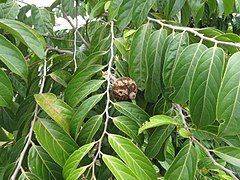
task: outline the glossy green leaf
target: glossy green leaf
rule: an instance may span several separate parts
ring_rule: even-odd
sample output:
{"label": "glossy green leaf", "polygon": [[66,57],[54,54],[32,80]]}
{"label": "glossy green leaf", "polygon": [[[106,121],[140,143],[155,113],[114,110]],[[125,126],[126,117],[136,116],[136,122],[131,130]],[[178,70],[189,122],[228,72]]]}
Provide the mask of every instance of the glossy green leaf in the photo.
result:
{"label": "glossy green leaf", "polygon": [[149,119],[151,120],[147,122],[140,128],[139,129],[138,133],[140,134],[145,130],[147,129],[156,127],[169,124],[177,125],[177,121],[170,117],[165,115],[156,115],[154,116],[153,116]]}
{"label": "glossy green leaf", "polygon": [[236,147],[233,147],[227,146],[225,147],[220,147],[213,150],[214,153],[222,159],[229,163],[234,165],[240,167],[240,148]]}
{"label": "glossy green leaf", "polygon": [[[0,95],[0,107],[4,107],[8,106],[12,103],[13,99],[13,88],[10,80],[3,70],[0,69],[0,80],[1,78],[0,85],[0,90],[1,88]],[[2,117],[2,119],[1,122],[3,119]]]}
{"label": "glossy green leaf", "polygon": [[146,87],[144,96],[147,101],[152,102],[156,102],[159,95],[160,95],[161,89],[161,78],[160,80],[162,70],[161,65],[162,59],[161,61],[162,55],[162,51],[164,43],[165,40],[167,35],[167,31],[165,29],[161,29],[152,33],[149,39],[147,46],[146,56],[147,68],[147,74]]}
{"label": "glossy green leaf", "polygon": [[190,110],[191,118],[194,124],[199,128],[212,124],[216,118],[216,111],[217,97],[221,82],[224,65],[225,57],[224,52],[221,48],[215,47],[206,50],[202,55],[199,60],[194,73],[190,90]]}
{"label": "glossy green leaf", "polygon": [[32,20],[34,27],[37,31],[41,33],[46,35],[49,34],[53,34],[53,25],[51,21],[51,17],[49,11],[47,9],[43,8],[39,8],[35,6],[32,6],[31,10]]}
{"label": "glossy green leaf", "polygon": [[176,176],[178,180],[190,180],[194,179],[194,177],[197,167],[198,158],[198,154],[192,143],[190,143],[181,149],[177,156],[175,158],[171,165],[167,171],[165,175],[165,179],[167,180],[171,180],[176,178]]}
{"label": "glossy green leaf", "polygon": [[142,25],[135,33],[132,39],[132,41],[130,49],[130,58],[128,62],[129,64],[129,74],[132,79],[136,82],[138,87],[140,90],[144,90],[146,85],[147,72],[146,61],[146,47],[150,36],[151,30],[151,25],[147,23],[147,24]]}
{"label": "glossy green leaf", "polygon": [[9,1],[5,3],[1,3],[0,6],[0,18],[3,19],[12,19],[12,20],[16,18],[19,12],[19,6],[17,2],[13,1]]}
{"label": "glossy green leaf", "polygon": [[21,172],[23,173],[19,176],[18,180],[40,180],[40,178],[36,175],[32,173],[28,172]]}
{"label": "glossy green leaf", "polygon": [[126,163],[129,168],[139,179],[144,180],[148,180],[146,179],[152,180],[157,179],[157,176],[153,166],[150,161],[138,147],[130,140],[124,137],[118,135],[110,134],[108,136],[108,140],[111,146],[121,159]]}
{"label": "glossy green leaf", "polygon": [[97,91],[105,81],[106,80],[92,80],[88,81],[83,84],[79,87],[78,86],[78,90],[79,91],[75,92],[74,96],[71,96],[71,98],[69,102],[69,104],[73,107],[77,106],[79,103],[80,102],[90,94],[93,92]]}
{"label": "glossy green leaf", "polygon": [[112,18],[115,18],[118,14],[120,7],[123,1],[124,0],[112,0],[110,4],[110,6],[108,10],[108,20],[110,21],[114,19]]}
{"label": "glossy green leaf", "polygon": [[224,121],[220,126],[219,131],[219,135],[222,136],[226,136],[235,135],[239,133],[240,114],[239,115],[240,103],[240,94],[239,96],[240,88],[240,72],[238,68],[240,65],[239,57],[240,59],[240,53],[234,53],[236,54],[232,55],[228,62],[223,79],[221,85],[219,92],[217,103],[217,118],[220,122],[220,120],[224,120]]}
{"label": "glossy green leaf", "polygon": [[141,125],[149,119],[150,117],[145,111],[135,104],[128,102],[123,102],[125,101],[121,102],[114,103],[114,107],[120,112],[126,116],[130,118],[140,125]]}
{"label": "glossy green leaf", "polygon": [[185,32],[184,32],[174,36],[169,43],[165,54],[165,58],[163,66],[163,79],[165,86],[170,87],[171,87],[172,81],[173,69],[175,69],[176,64],[177,60],[184,49],[184,48],[188,46],[188,34]]}
{"label": "glossy green leaf", "polygon": [[[103,69],[104,67],[100,65],[95,65],[87,67],[83,70],[76,71],[76,72],[74,76],[70,82],[69,82],[67,87],[65,90],[64,98],[67,103],[71,106],[77,105],[80,101],[78,101],[79,95],[80,93],[80,96],[82,92],[79,90],[81,86],[95,74]],[[76,95],[78,97],[75,99]]]}
{"label": "glossy green leaf", "polygon": [[74,140],[57,124],[53,121],[49,119],[40,119],[35,123],[34,127],[34,131],[37,139],[40,144],[47,152],[56,163],[58,163],[62,168],[68,158],[78,147],[78,146]]}
{"label": "glossy green leaf", "polygon": [[91,12],[89,16],[90,19],[92,19],[99,15],[100,14],[104,12],[104,6],[106,2],[104,1],[98,1],[95,5],[91,10]]}
{"label": "glossy green leaf", "polygon": [[103,98],[104,94],[98,94],[93,96],[92,96],[86,100],[79,106],[77,110],[74,114],[71,121],[71,133],[76,139],[77,133],[78,133],[85,118],[89,111]]}
{"label": "glossy green leaf", "polygon": [[128,117],[124,116],[117,116],[119,117],[115,117],[112,119],[115,126],[119,129],[126,134],[136,142],[136,143],[141,144],[142,141],[141,140],[139,136],[138,137],[138,132],[139,126],[136,122]]}
{"label": "glossy green leaf", "polygon": [[133,24],[137,27],[138,27],[145,21],[148,14],[155,1],[153,0],[136,0],[138,1],[134,1],[133,11],[132,14],[132,18]]}
{"label": "glossy green leaf", "polygon": [[154,158],[160,151],[160,150],[174,129],[176,127],[172,125],[164,125],[166,126],[157,127],[154,131],[150,137],[148,141],[148,143],[145,150],[145,154],[150,158]]}
{"label": "glossy green leaf", "polygon": [[204,4],[204,2],[203,4],[201,0],[187,0],[188,3],[190,8],[191,8],[195,16],[196,16],[198,12]]}
{"label": "glossy green leaf", "polygon": [[91,150],[94,145],[94,143],[89,143],[91,144],[87,144],[81,147],[72,153],[68,159],[67,160],[63,168],[63,176],[65,179],[70,176],[73,172],[73,171],[77,169],[80,162],[87,153]]}
{"label": "glossy green leaf", "polygon": [[101,123],[102,123],[103,117],[102,115],[97,115],[93,116],[83,125],[82,130],[81,130],[79,135],[78,136],[78,141],[77,141],[79,145],[87,144],[91,142],[92,142],[94,136],[97,132],[100,127]]}
{"label": "glossy green leaf", "polygon": [[4,36],[0,35],[0,50],[1,48],[0,56],[0,60],[14,73],[22,77],[25,81],[27,80],[28,72],[28,67],[24,57],[17,47],[14,45],[7,39]]}
{"label": "glossy green leaf", "polygon": [[18,21],[5,19],[0,19],[0,27],[6,31],[10,33],[17,38],[24,44],[30,48],[40,59],[43,59],[45,55],[44,50],[46,46],[46,43],[43,37],[36,31],[32,29],[26,25]]}
{"label": "glossy green leaf", "polygon": [[134,0],[123,0],[121,5],[118,11],[118,13],[116,17],[117,22],[116,23],[118,27],[121,31],[130,23],[132,17],[132,13],[134,2]]}
{"label": "glossy green leaf", "polygon": [[234,4],[234,0],[223,0],[224,8],[224,16],[226,17],[232,12]]}
{"label": "glossy green leaf", "polygon": [[83,167],[78,168],[73,171],[67,178],[66,180],[75,180],[79,178],[85,171],[88,167],[87,166],[83,166]]}
{"label": "glossy green leaf", "polygon": [[50,74],[51,78],[57,82],[65,87],[67,87],[67,82],[71,79],[71,75],[68,71],[62,70],[57,70],[55,71]]}
{"label": "glossy green leaf", "polygon": [[62,168],[58,165],[53,161],[53,160],[42,147],[34,145],[30,148],[28,155],[28,164],[30,169],[32,173],[36,174],[39,178],[48,180],[55,179],[55,180],[62,179],[62,172],[61,174]]}
{"label": "glossy green leaf", "polygon": [[224,2],[223,1],[225,0],[219,0],[217,1],[218,5],[218,16],[221,17],[223,16],[224,10]]}
{"label": "glossy green leaf", "polygon": [[180,0],[174,1],[176,0],[171,0],[170,3],[169,8],[169,12],[168,16],[171,17],[175,16],[182,8],[184,5],[186,0]]}
{"label": "glossy green leaf", "polygon": [[117,158],[116,157],[104,154],[102,157],[102,158],[104,162],[113,174],[118,180],[134,179],[138,179],[137,177],[122,161]]}
{"label": "glossy green leaf", "polygon": [[202,43],[198,43],[196,44],[192,44],[186,47],[183,51],[179,57],[173,70],[172,81],[172,85],[174,88],[175,92],[172,94],[170,98],[176,103],[183,104],[187,101],[189,100],[189,93],[193,75],[196,65],[201,55],[207,48],[206,46],[201,44]]}
{"label": "glossy green leaf", "polygon": [[54,94],[50,93],[44,93],[42,94],[38,94],[34,95],[36,101],[45,112],[53,119],[68,133],[69,133],[70,127],[70,122],[73,115],[73,111],[71,107],[61,100],[57,98]]}
{"label": "glossy green leaf", "polygon": [[[128,54],[126,49],[123,43],[124,43],[123,39],[117,38],[114,39],[114,44],[118,50],[126,60],[130,59],[128,58],[129,54]],[[118,61],[115,63],[120,63]]]}
{"label": "glossy green leaf", "polygon": [[189,138],[193,135],[191,133],[184,128],[181,128],[178,130],[178,134],[185,138]]}
{"label": "glossy green leaf", "polygon": [[76,1],[72,0],[61,0],[61,6],[63,10],[66,14],[67,15],[72,17],[73,19],[75,17],[75,13],[74,2]]}
{"label": "glossy green leaf", "polygon": [[2,128],[1,126],[0,129],[0,142],[3,141],[9,141],[9,137],[7,136],[5,132]]}

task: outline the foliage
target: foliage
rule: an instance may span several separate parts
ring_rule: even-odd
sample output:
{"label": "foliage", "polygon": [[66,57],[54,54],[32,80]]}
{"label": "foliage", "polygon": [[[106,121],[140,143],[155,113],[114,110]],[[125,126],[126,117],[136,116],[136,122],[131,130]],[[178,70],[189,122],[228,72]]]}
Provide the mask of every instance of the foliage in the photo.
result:
{"label": "foliage", "polygon": [[[188,180],[199,179],[236,179],[240,178],[240,112],[240,52],[240,36],[240,0],[234,0],[88,0],[57,0],[49,7],[38,7],[28,4],[21,6],[14,0],[2,0],[0,4],[0,149],[0,179],[144,179]],[[135,100],[117,102],[111,95],[111,88],[116,78],[129,77],[135,81],[138,87],[137,96]],[[65,18],[73,29],[54,30],[57,17]],[[75,23],[73,19],[79,19],[84,18],[84,24]]]}

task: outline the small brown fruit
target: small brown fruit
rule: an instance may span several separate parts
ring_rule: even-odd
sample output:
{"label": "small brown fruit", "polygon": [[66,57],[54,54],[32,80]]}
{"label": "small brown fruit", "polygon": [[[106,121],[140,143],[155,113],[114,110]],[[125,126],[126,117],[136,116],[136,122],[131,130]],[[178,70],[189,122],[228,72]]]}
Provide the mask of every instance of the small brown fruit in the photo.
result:
{"label": "small brown fruit", "polygon": [[116,79],[113,84],[112,89],[112,96],[118,101],[123,101],[134,100],[136,98],[137,92],[137,86],[135,82],[135,81],[128,77],[123,77]]}

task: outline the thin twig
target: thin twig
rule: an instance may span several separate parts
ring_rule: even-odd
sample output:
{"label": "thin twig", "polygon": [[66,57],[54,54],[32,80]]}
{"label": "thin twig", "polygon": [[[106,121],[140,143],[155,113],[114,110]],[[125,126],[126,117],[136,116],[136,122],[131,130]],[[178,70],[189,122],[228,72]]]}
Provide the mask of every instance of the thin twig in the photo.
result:
{"label": "thin twig", "polygon": [[54,51],[61,54],[73,54],[73,52],[68,50],[61,49],[50,47],[48,47],[48,53],[50,51]]}
{"label": "thin twig", "polygon": [[200,33],[192,28],[186,27],[175,26],[173,25],[163,23],[161,20],[159,20],[152,18],[148,17],[148,20],[155,22],[161,25],[162,26],[167,27],[171,29],[176,30],[185,31],[193,34],[198,37],[207,41],[210,41],[216,44],[218,44],[230,46],[238,48],[240,48],[240,43],[237,43],[222,41],[217,40],[213,37],[207,37],[203,34]]}
{"label": "thin twig", "polygon": [[[216,162],[216,161],[212,156],[210,153],[210,151],[203,145],[193,136],[191,136],[191,138],[192,142],[193,142],[201,147],[207,156],[209,157],[213,164],[219,168],[224,171],[229,175],[235,180],[239,180],[234,174],[232,171],[226,168],[220,164]],[[175,106],[181,117],[183,125],[184,125],[185,130],[191,133],[189,128],[186,122],[185,115],[184,116],[182,108],[181,106],[177,104],[176,106],[175,104]]]}
{"label": "thin twig", "polygon": [[78,0],[74,1],[76,2],[75,15],[75,24],[74,39],[74,52],[73,56],[74,66],[74,72],[76,71],[77,67],[77,62],[76,58],[77,50],[77,39],[78,25]]}
{"label": "thin twig", "polygon": [[[75,26],[74,25],[68,17],[64,10],[62,8],[62,10],[64,17],[72,27],[74,30],[75,28]],[[87,47],[89,48],[90,47],[88,43],[84,38],[80,32],[78,30],[77,32],[82,41],[86,46]]]}
{"label": "thin twig", "polygon": [[111,77],[111,71],[114,58],[114,24],[112,20],[111,25],[111,47],[110,45],[111,56],[108,65],[106,80],[107,80],[107,84],[106,93],[107,97],[105,109],[103,113],[105,113],[106,117],[105,123],[104,125],[104,129],[102,134],[99,140],[98,141],[98,149],[96,154],[92,162],[92,178],[93,180],[95,176],[94,174],[95,168],[94,170],[95,163],[98,157],[101,153],[101,149],[102,143],[104,137],[107,133],[107,129],[109,120],[111,118],[109,114],[109,109],[111,102],[110,95]]}
{"label": "thin twig", "polygon": [[[37,119],[38,111],[39,107],[38,104],[36,104],[33,120],[32,120],[30,128],[28,133],[27,140],[22,151],[21,152],[19,158],[17,162],[17,166],[13,173],[11,177],[11,180],[15,180],[17,176],[19,171],[22,167],[21,168],[22,162],[26,153],[31,142],[32,137],[33,133],[33,128],[35,123]],[[43,75],[41,81],[41,85],[39,93],[40,94],[42,93],[44,88],[47,72],[47,54],[50,49],[47,49],[45,52],[45,56],[43,64]]]}

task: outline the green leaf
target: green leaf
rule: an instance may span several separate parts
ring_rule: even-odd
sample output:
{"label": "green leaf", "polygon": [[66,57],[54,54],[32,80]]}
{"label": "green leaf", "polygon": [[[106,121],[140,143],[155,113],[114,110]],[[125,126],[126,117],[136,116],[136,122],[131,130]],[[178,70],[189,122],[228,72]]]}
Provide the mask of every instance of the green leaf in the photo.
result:
{"label": "green leaf", "polygon": [[125,101],[121,102],[114,103],[114,107],[120,112],[126,116],[133,120],[140,125],[141,125],[151,117],[145,112],[145,111],[135,104],[128,102],[123,102]]}
{"label": "green leaf", "polygon": [[[76,72],[74,75],[74,76],[70,82],[69,82],[67,87],[65,90],[64,98],[67,103],[71,106],[73,107],[77,105],[77,104],[82,100],[78,101],[79,96],[81,97],[82,92],[81,92],[80,88],[82,88],[83,83],[84,83],[89,80],[92,76],[103,69],[104,67],[100,65],[95,65],[87,67],[85,69],[77,71]],[[84,98],[83,95],[82,98]]]}
{"label": "green leaf", "polygon": [[216,118],[216,109],[217,97],[222,77],[223,70],[224,66],[225,57],[224,52],[221,48],[215,47],[206,50],[202,55],[199,60],[194,73],[190,90],[190,110],[191,118],[194,124],[199,128],[212,124]]}
{"label": "green leaf", "polygon": [[50,93],[45,93],[43,94],[35,94],[34,96],[36,101],[45,112],[53,119],[68,133],[69,133],[70,127],[70,122],[73,115],[73,111],[71,107],[61,100],[57,98],[54,94]]}
{"label": "green leaf", "polygon": [[102,123],[103,117],[102,115],[96,115],[94,116],[93,116],[84,124],[80,133],[78,136],[78,141],[76,142],[81,145],[90,143],[93,139],[94,136],[97,132],[100,127],[101,123]]}
{"label": "green leaf", "polygon": [[48,119],[40,119],[35,123],[34,127],[34,131],[37,139],[40,144],[47,152],[56,163],[58,163],[62,168],[70,155],[71,154],[78,148],[78,146],[74,140],[57,124],[53,121]]}
{"label": "green leaf", "polygon": [[[10,80],[3,70],[0,69],[0,80],[1,78],[0,85],[0,90],[1,88],[0,95],[0,107],[4,107],[8,106],[12,103],[13,99],[13,94],[14,96],[12,85]],[[2,122],[3,118],[3,116],[1,119]]]}
{"label": "green leaf", "polygon": [[170,87],[171,87],[172,81],[173,69],[175,69],[177,59],[178,59],[184,48],[188,46],[188,34],[185,32],[184,32],[174,36],[169,43],[165,54],[165,58],[163,66],[163,79],[165,86]]}
{"label": "green leaf", "polygon": [[29,172],[22,172],[22,173],[19,178],[18,180],[40,180],[40,178],[34,174]]}
{"label": "green leaf", "polygon": [[71,121],[71,134],[76,138],[78,133],[85,118],[89,111],[103,98],[104,94],[99,94],[92,96],[86,100],[79,106],[77,110],[74,114]]}
{"label": "green leaf", "polygon": [[45,35],[52,34],[53,34],[53,25],[51,21],[51,17],[49,11],[47,9],[43,8],[39,8],[35,6],[32,6],[31,10],[32,20],[34,27],[37,31]]}
{"label": "green leaf", "polygon": [[224,6],[224,16],[226,17],[232,12],[234,4],[234,0],[223,0]]}
{"label": "green leaf", "polygon": [[70,157],[67,160],[63,168],[63,176],[65,179],[69,177],[74,172],[72,171],[76,170],[80,162],[87,153],[91,150],[95,143],[89,143],[91,144],[87,144],[81,147],[72,153]]}
{"label": "green leaf", "polygon": [[134,0],[123,0],[119,9],[118,13],[116,17],[117,22],[116,23],[118,27],[120,30],[121,32],[130,22],[132,17],[132,13],[134,2]]}
{"label": "green leaf", "polygon": [[1,48],[0,56],[0,60],[14,73],[18,75],[24,79],[26,81],[27,81],[28,71],[28,67],[24,57],[17,47],[4,37],[5,36],[0,35],[0,50]]}
{"label": "green leaf", "polygon": [[176,0],[170,0],[169,11],[169,12],[168,16],[171,17],[175,16],[182,8],[184,5],[186,0],[180,0],[174,1]]}
{"label": "green leaf", "polygon": [[119,117],[115,117],[112,119],[115,126],[120,130],[126,134],[136,142],[136,143],[141,144],[142,140],[138,136],[138,132],[139,126],[136,122],[129,118],[125,116],[117,116]]}
{"label": "green leaf", "polygon": [[234,165],[240,167],[240,148],[235,147],[231,147],[228,146],[224,147],[220,147],[213,150],[214,153],[222,159],[228,162],[229,163]]}
{"label": "green leaf", "polygon": [[44,179],[54,179],[59,180],[57,179],[62,179],[62,173],[61,175],[62,168],[55,163],[52,159],[42,147],[33,145],[30,149],[28,155],[28,164],[30,169],[32,173],[36,174],[39,178]]}
{"label": "green leaf", "polygon": [[218,6],[218,16],[221,17],[222,17],[224,11],[224,7],[223,0],[217,0]]}
{"label": "green leaf", "polygon": [[120,8],[123,1],[124,0],[112,0],[110,4],[110,6],[108,10],[108,20],[110,21],[114,20],[112,19],[115,18],[118,14]]}
{"label": "green leaf", "polygon": [[116,157],[104,154],[102,157],[102,158],[104,162],[116,178],[116,179],[120,180],[133,179],[138,179],[136,175],[125,165],[122,161],[117,158]]}
{"label": "green leaf", "polygon": [[49,74],[53,80],[54,80],[65,87],[67,87],[67,82],[71,79],[71,75],[68,71],[62,70],[57,70],[55,71],[50,74]]}
{"label": "green leaf", "polygon": [[162,115],[156,115],[151,117],[149,122],[147,122],[140,128],[139,129],[138,134],[140,134],[145,130],[147,129],[156,127],[169,124],[177,125],[177,121],[172,118],[168,116]]}
{"label": "green leaf", "polygon": [[75,13],[74,2],[76,1],[72,0],[61,0],[61,6],[63,10],[66,14],[67,15],[73,18],[75,17]]}
{"label": "green leaf", "polygon": [[145,20],[150,10],[153,5],[153,3],[156,1],[152,0],[136,0],[138,1],[134,1],[133,11],[132,14],[132,18],[133,24],[137,27],[139,27]]}
{"label": "green leaf", "polygon": [[26,25],[18,21],[11,20],[7,19],[0,19],[0,27],[4,29],[6,31],[10,33],[15,37],[19,39],[22,43],[29,47],[40,59],[43,59],[45,55],[44,50],[46,46],[46,43],[43,37],[36,31],[32,29]]}
{"label": "green leaf", "polygon": [[166,126],[157,127],[152,134],[149,139],[148,142],[147,147],[146,145],[145,153],[150,159],[155,157],[160,151],[160,149],[166,144],[164,144],[174,129],[176,127],[172,125],[164,125]]}
{"label": "green leaf", "polygon": [[220,122],[220,120],[224,120],[224,122],[220,125],[219,130],[219,136],[226,136],[235,135],[239,133],[239,128],[240,118],[239,114],[240,104],[240,94],[239,96],[240,88],[240,73],[238,68],[240,65],[239,57],[240,59],[240,53],[235,53],[235,54],[231,56],[228,62],[223,79],[221,85],[219,92],[217,103],[217,118]]}
{"label": "green leaf", "polygon": [[17,2],[13,1],[8,1],[8,2],[0,4],[0,18],[3,19],[12,19],[12,20],[16,18],[19,12],[19,6]]}
{"label": "green leaf", "polygon": [[[118,50],[126,60],[130,59],[128,58],[129,54],[128,54],[124,45],[123,39],[119,38],[115,38],[114,40],[114,44]],[[119,63],[119,61],[115,62],[118,63]]]}
{"label": "green leaf", "polygon": [[96,3],[94,7],[93,7],[89,16],[90,19],[93,19],[94,18],[103,12],[104,12],[104,6],[106,2],[104,1],[100,1]]}
{"label": "green leaf", "polygon": [[82,167],[75,169],[67,178],[67,180],[75,180],[79,178],[85,171],[88,167],[89,166],[82,166]]}
{"label": "green leaf", "polygon": [[184,128],[180,128],[178,131],[178,134],[185,138],[189,138],[193,135],[185,129]]}
{"label": "green leaf", "polygon": [[1,126],[0,129],[0,142],[3,141],[9,141],[9,137],[7,136],[5,132],[2,128]]}
{"label": "green leaf", "polygon": [[138,87],[140,90],[144,90],[146,85],[147,72],[146,63],[146,49],[147,43],[149,39],[151,31],[151,25],[147,23],[147,24],[142,25],[135,33],[132,39],[132,41],[130,49],[130,58],[128,62],[129,64],[129,74],[132,79],[136,82]]}
{"label": "green leaf", "polygon": [[157,176],[153,166],[150,161],[138,147],[130,140],[121,136],[112,134],[108,134],[108,140],[111,146],[121,159],[126,163],[129,168],[139,179],[144,180],[148,180],[146,179],[152,180],[157,179]]}
{"label": "green leaf", "polygon": [[194,148],[192,143],[191,143],[182,148],[178,154],[175,158],[171,165],[167,171],[165,175],[165,179],[168,180],[176,179],[176,176],[178,180],[190,180],[194,179],[194,176],[197,168],[198,156],[196,149]]}
{"label": "green leaf", "polygon": [[181,54],[178,59],[175,68],[171,71],[173,71],[172,80],[172,87],[173,85],[175,91],[171,96],[170,98],[176,103],[183,104],[187,101],[189,100],[189,93],[193,75],[196,65],[201,55],[207,48],[206,46],[201,44],[202,43],[198,43],[196,44],[192,44],[186,47]]}
{"label": "green leaf", "polygon": [[191,8],[195,16],[196,16],[198,12],[204,4],[204,2],[203,4],[201,0],[187,0],[190,8]]}
{"label": "green leaf", "polygon": [[78,90],[79,91],[75,92],[74,96],[71,96],[71,99],[69,101],[71,106],[74,107],[78,105],[79,103],[80,102],[90,94],[93,92],[97,91],[105,81],[106,80],[91,80],[86,82],[85,83],[78,87],[77,86]]}
{"label": "green leaf", "polygon": [[164,43],[165,40],[167,35],[167,31],[165,29],[161,29],[152,33],[149,39],[147,46],[146,56],[147,70],[147,74],[146,87],[144,95],[145,99],[150,102],[156,102],[161,91],[161,78],[160,80],[161,75],[162,67],[161,69],[162,55],[162,51]]}

